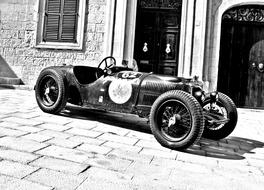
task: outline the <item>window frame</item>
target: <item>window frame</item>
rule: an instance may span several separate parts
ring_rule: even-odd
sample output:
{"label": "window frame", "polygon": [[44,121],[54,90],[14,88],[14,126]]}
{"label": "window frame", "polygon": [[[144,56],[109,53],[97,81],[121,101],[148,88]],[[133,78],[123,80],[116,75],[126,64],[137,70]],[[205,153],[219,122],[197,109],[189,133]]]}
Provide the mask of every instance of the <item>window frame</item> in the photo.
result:
{"label": "window frame", "polygon": [[78,17],[76,35],[76,42],[50,42],[44,41],[44,32],[45,16],[47,0],[39,0],[38,20],[38,24],[37,31],[36,35],[37,35],[36,39],[36,43],[35,47],[38,48],[57,49],[68,49],[81,50],[83,49],[84,29],[85,20],[86,12],[86,0],[79,0],[78,11]]}

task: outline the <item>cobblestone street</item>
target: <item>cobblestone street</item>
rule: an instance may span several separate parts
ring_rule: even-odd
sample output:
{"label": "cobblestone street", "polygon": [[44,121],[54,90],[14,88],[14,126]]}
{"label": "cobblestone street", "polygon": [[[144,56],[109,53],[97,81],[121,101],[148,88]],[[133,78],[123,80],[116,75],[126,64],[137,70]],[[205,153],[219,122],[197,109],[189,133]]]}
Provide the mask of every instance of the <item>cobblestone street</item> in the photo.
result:
{"label": "cobblestone street", "polygon": [[60,115],[52,115],[44,113],[39,109],[35,100],[34,91],[0,88],[0,189],[44,190],[61,189],[77,190],[90,189],[152,189],[163,190],[167,189],[184,190],[212,189],[257,190],[264,189],[264,111],[254,110],[238,109],[239,119],[236,129],[228,138],[220,141],[214,141],[203,139],[197,144],[184,152],[174,151],[161,147],[151,134],[146,120],[130,115],[117,114],[77,108],[69,105]]}

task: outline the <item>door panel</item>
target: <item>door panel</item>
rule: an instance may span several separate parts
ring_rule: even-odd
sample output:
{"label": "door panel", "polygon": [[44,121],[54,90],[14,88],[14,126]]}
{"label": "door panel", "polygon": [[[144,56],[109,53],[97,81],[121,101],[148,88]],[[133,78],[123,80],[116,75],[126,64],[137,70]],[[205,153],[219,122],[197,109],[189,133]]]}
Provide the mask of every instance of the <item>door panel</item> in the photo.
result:
{"label": "door panel", "polygon": [[[180,27],[180,20],[181,16],[180,9],[166,8],[143,8],[139,7],[138,9],[136,29],[135,46],[134,50],[135,54],[134,56],[138,64],[139,70],[145,72],[152,72],[162,74],[176,75],[178,66],[178,55]],[[177,2],[180,0],[175,0]]]}

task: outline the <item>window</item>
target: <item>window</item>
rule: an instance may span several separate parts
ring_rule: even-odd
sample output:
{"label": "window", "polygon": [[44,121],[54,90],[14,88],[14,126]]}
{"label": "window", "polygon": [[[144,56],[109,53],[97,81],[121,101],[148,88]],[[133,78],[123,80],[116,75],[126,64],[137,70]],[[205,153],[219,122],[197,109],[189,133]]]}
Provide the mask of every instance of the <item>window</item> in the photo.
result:
{"label": "window", "polygon": [[85,0],[40,0],[39,15],[39,21],[37,39],[37,47],[42,48],[72,49],[82,49],[83,32],[85,16]]}

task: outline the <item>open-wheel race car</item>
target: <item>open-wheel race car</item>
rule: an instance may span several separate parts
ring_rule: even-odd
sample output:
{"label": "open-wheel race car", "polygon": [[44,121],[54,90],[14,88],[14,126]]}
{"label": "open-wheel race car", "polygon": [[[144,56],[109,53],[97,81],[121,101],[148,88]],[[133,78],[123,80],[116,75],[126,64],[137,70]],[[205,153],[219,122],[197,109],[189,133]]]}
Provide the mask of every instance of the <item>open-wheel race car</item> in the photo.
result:
{"label": "open-wheel race car", "polygon": [[218,92],[205,93],[201,83],[195,78],[191,79],[187,78],[161,75],[151,73],[137,72],[123,66],[116,66],[116,60],[112,57],[106,57],[100,63],[97,68],[86,66],[55,66],[46,68],[42,70],[37,80],[35,87],[35,93],[37,102],[40,108],[45,112],[53,114],[59,113],[69,103],[87,108],[124,113],[134,114],[149,119],[151,131],[157,140],[162,146],[178,150],[187,148],[198,141],[202,137],[218,140],[227,137],[235,128],[237,121],[237,110],[235,105],[231,99],[225,94]]}

